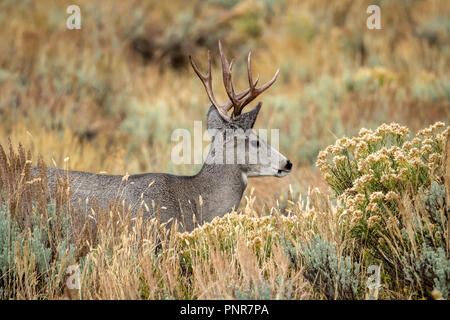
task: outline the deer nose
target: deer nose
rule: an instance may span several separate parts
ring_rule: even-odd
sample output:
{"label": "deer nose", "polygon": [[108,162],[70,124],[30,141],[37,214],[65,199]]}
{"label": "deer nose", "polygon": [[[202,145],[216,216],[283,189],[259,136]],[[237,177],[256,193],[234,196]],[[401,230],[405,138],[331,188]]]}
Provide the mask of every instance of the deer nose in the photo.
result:
{"label": "deer nose", "polygon": [[291,161],[289,160],[287,160],[287,162],[285,166],[286,170],[291,170],[293,165]]}

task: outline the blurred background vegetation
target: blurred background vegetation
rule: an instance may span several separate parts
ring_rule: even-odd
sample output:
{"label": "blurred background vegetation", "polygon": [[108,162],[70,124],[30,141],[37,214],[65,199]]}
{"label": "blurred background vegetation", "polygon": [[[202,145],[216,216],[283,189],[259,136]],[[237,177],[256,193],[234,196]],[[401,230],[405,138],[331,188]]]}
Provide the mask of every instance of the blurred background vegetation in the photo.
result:
{"label": "blurred background vegetation", "polygon": [[[70,157],[69,169],[116,174],[164,171],[179,174],[194,174],[200,166],[176,166],[170,162],[172,129],[183,128],[193,131],[193,120],[204,120],[209,102],[202,85],[188,64],[188,54],[192,54],[204,69],[207,49],[212,51],[214,84],[219,100],[225,99],[218,60],[217,41],[222,38],[228,56],[235,58],[235,84],[241,89],[246,87],[246,54],[252,51],[254,73],[260,74],[262,81],[267,81],[276,69],[281,68],[278,82],[260,98],[265,102],[256,127],[280,129],[280,150],[294,162],[294,172],[284,179],[268,178],[249,181],[259,202],[264,203],[267,199],[286,190],[288,183],[302,193],[311,185],[327,188],[314,164],[319,151],[343,135],[355,135],[361,127],[375,128],[382,123],[395,121],[416,131],[437,121],[450,122],[450,1],[408,1],[242,0],[179,1],[75,1],[4,1],[0,2],[0,143],[4,145],[10,136],[14,145],[20,141],[33,151],[33,160],[40,153],[48,165],[64,166],[63,158]],[[66,8],[72,4],[80,5],[82,19],[81,30],[68,30]],[[368,30],[366,8],[370,3],[381,6],[381,30]]]}

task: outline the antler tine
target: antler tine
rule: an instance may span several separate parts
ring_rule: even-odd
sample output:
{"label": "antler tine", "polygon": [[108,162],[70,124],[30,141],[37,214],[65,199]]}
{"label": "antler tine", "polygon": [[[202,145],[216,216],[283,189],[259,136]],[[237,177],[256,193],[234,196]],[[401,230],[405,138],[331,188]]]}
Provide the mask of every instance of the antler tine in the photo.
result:
{"label": "antler tine", "polygon": [[224,54],[222,48],[221,41],[219,40],[218,42],[219,46],[219,50],[221,59],[223,75],[223,80],[224,84],[227,94],[231,101],[233,106],[236,107],[234,108],[239,107],[240,103],[239,99],[237,98],[235,94],[234,89],[232,82],[232,68],[233,62],[232,60],[230,65],[227,59]]}
{"label": "antler tine", "polygon": [[250,87],[237,95],[235,94],[234,87],[232,81],[232,72],[233,60],[229,63],[223,52],[221,42],[219,39],[219,49],[222,63],[222,67],[224,84],[226,91],[231,103],[230,108],[234,106],[233,116],[237,116],[240,115],[242,110],[245,105],[249,103],[252,99],[248,100],[248,96],[245,100],[241,100],[246,97],[248,92],[251,92],[253,88],[258,84],[259,78],[253,83],[251,76],[249,78]]}
{"label": "antler tine", "polygon": [[248,75],[249,87],[251,90],[255,88],[259,80],[259,74],[256,81],[253,83],[251,69],[251,50],[248,55],[247,62],[247,69]]}
{"label": "antler tine", "polygon": [[216,108],[219,113],[224,120],[228,121],[232,120],[231,119],[226,112],[232,107],[230,106],[231,102],[227,103],[223,105],[218,104],[214,96],[212,88],[211,64],[210,51],[208,49],[208,61],[207,74],[206,76],[202,75],[195,63],[191,55],[189,55],[189,59],[192,66],[195,72],[198,76],[202,82],[204,86],[208,96],[211,102]]}
{"label": "antler tine", "polygon": [[247,68],[249,84],[250,88],[249,87],[250,93],[245,97],[244,101],[241,101],[241,105],[239,107],[238,114],[240,114],[243,108],[260,94],[269,88],[276,80],[279,73],[279,68],[276,72],[272,79],[263,85],[259,88],[255,88],[259,80],[259,75],[257,78],[255,82],[254,83],[252,79],[251,64],[251,53],[250,51],[248,55]]}

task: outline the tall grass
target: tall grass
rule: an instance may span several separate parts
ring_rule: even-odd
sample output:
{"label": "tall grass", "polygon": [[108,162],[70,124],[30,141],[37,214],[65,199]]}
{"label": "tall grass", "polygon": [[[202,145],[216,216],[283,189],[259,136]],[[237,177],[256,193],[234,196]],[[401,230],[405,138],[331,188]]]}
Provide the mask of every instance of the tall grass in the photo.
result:
{"label": "tall grass", "polygon": [[[354,167],[359,154],[342,161],[337,154],[331,162],[319,164],[328,181],[344,180],[344,186],[331,184],[339,200],[336,204],[330,196],[314,189],[305,197],[295,197],[292,188],[288,190],[287,199],[282,198],[273,200],[268,215],[255,206],[255,197],[251,194],[245,198],[243,210],[218,217],[189,233],[180,232],[176,222],[169,228],[159,222],[158,215],[150,220],[143,220],[141,212],[134,217],[119,204],[112,204],[108,209],[96,208],[86,217],[70,205],[70,183],[63,175],[54,191],[47,191],[44,163],[39,162],[40,177],[31,177],[29,173],[31,162],[21,146],[15,154],[11,144],[8,155],[0,148],[1,188],[0,286],[2,298],[39,299],[224,299],[363,299],[376,297],[382,299],[448,298],[450,281],[448,216],[449,212],[445,189],[450,182],[444,164],[450,152],[449,128],[438,123],[421,131],[410,141],[405,135],[408,129],[395,124],[380,126],[369,139],[367,131],[362,130],[362,137],[343,138],[328,148],[329,152],[341,153],[361,139],[368,139],[376,144],[376,148],[369,144],[357,152],[368,152],[363,159],[368,162],[382,150],[403,150],[390,142],[395,141],[404,148],[411,144],[431,145],[431,154],[421,153],[423,171],[418,172],[415,155],[390,160],[382,166],[376,163]],[[386,182],[379,170],[395,174],[389,167],[405,174],[403,167],[414,171],[408,182]],[[76,290],[67,285],[67,268],[76,264],[80,271],[80,289]],[[381,266],[380,286],[375,292],[367,283],[370,266]],[[395,161],[406,161],[402,166]],[[341,177],[346,172],[348,181]],[[325,159],[322,153],[318,161]]]}

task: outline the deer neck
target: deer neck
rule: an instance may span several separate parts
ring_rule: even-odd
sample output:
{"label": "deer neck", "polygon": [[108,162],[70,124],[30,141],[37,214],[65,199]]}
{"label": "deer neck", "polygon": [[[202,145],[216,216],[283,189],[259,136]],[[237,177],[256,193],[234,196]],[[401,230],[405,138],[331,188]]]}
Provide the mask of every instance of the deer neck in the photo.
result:
{"label": "deer neck", "polygon": [[193,178],[198,182],[199,188],[204,199],[205,204],[209,206],[209,211],[211,214],[210,220],[216,216],[221,216],[231,211],[234,206],[235,210],[238,207],[244,191],[247,186],[247,176],[245,172],[243,172],[239,165],[223,164],[207,164],[205,163],[199,173]]}

